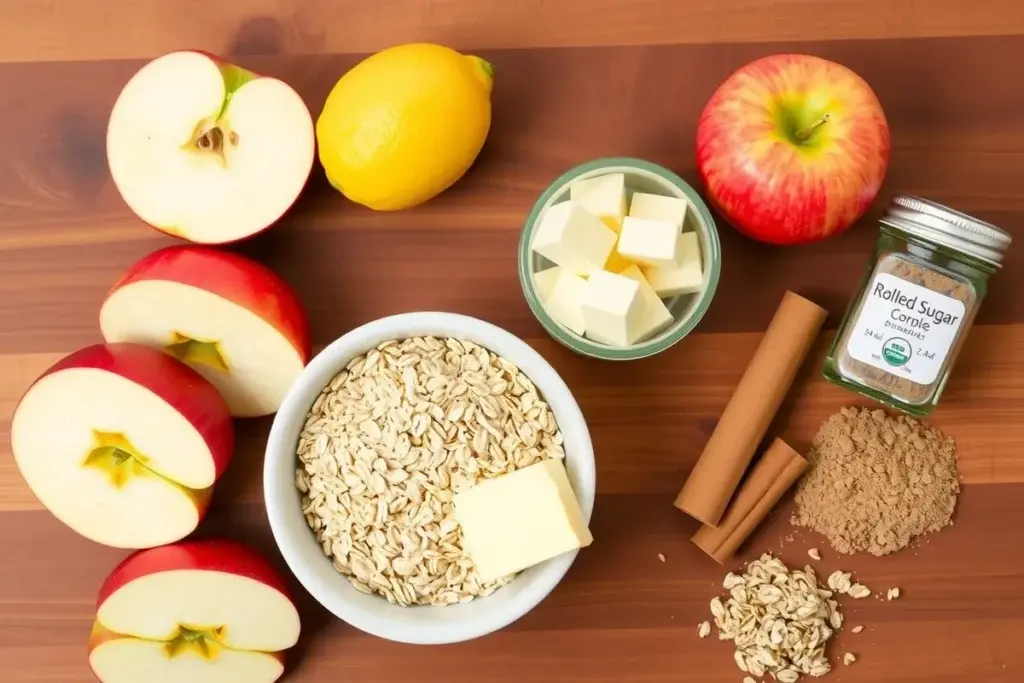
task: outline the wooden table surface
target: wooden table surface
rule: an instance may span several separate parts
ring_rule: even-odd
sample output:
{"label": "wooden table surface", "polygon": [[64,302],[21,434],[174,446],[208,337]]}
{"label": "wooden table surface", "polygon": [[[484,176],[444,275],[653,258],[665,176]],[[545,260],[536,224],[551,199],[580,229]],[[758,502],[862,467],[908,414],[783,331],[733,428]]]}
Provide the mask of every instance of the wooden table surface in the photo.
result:
{"label": "wooden table surface", "polygon": [[[894,192],[918,193],[994,222],[1024,242],[1024,9],[1018,0],[388,0],[373,1],[7,0],[0,6],[0,590],[0,678],[11,683],[90,680],[85,650],[97,586],[124,553],[79,538],[43,510],[19,477],[9,451],[10,414],[31,379],[60,356],[99,339],[97,312],[105,290],[133,260],[174,241],[145,227],[126,209],[109,180],[104,153],[105,122],[117,92],[143,60],[177,47],[199,47],[236,57],[242,65],[285,78],[305,97],[315,117],[332,83],[364,54],[398,42],[427,39],[478,52],[497,67],[493,131],[478,164],[454,189],[417,210],[388,214],[357,208],[330,189],[319,171],[296,211],[274,229],[238,248],[265,261],[296,286],[310,314],[316,349],[363,322],[388,314],[423,309],[458,311],[495,322],[527,340],[563,374],[586,415],[597,450],[599,491],[592,527],[597,542],[581,554],[564,582],[536,610],[498,634],[465,644],[426,648],[394,644],[362,634],[333,618],[299,589],[305,636],[289,660],[290,681],[355,683],[740,682],[728,644],[695,637],[724,571],[690,544],[695,525],[671,501],[701,450],[785,288],[818,299],[833,313],[819,342],[819,356],[856,284],[877,234],[873,218]],[[696,184],[693,148],[697,115],[715,85],[752,57],[797,50],[839,60],[859,72],[877,91],[892,126],[893,150],[889,175],[873,213],[843,237],[805,248],[770,248],[751,243],[720,224],[725,263],[716,300],[697,333],[657,358],[621,365],[579,358],[547,338],[520,295],[514,256],[520,225],[539,192],[564,169],[597,156],[634,155],[664,164]],[[904,597],[892,604],[869,599],[847,607],[847,621],[865,624],[864,634],[840,636],[831,654],[855,651],[860,660],[823,681],[1020,683],[1024,611],[1024,244],[1014,244],[985,304],[933,423],[958,440],[964,488],[954,527],[896,556],[838,558],[823,539],[790,529],[787,502],[756,534],[743,557],[771,550],[802,564],[811,545],[823,548],[823,570],[851,569],[871,587],[901,586]],[[199,535],[226,535],[252,541],[283,567],[269,533],[261,498],[261,456],[270,420],[240,423],[238,451]],[[861,400],[820,380],[815,357],[790,395],[774,430],[804,448],[826,415]]]}

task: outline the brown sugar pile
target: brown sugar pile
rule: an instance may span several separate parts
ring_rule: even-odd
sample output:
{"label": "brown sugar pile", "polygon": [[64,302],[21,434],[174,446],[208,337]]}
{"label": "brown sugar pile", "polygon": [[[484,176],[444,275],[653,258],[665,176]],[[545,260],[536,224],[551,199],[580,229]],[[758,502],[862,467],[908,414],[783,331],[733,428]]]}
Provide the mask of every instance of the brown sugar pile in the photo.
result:
{"label": "brown sugar pile", "polygon": [[889,554],[905,548],[915,537],[950,526],[960,488],[954,440],[908,417],[889,417],[884,411],[847,407],[830,417],[819,430],[808,454],[810,468],[799,484],[796,495],[797,508],[791,521],[796,525],[810,528],[826,536],[837,552],[848,554],[865,551],[878,556]]}

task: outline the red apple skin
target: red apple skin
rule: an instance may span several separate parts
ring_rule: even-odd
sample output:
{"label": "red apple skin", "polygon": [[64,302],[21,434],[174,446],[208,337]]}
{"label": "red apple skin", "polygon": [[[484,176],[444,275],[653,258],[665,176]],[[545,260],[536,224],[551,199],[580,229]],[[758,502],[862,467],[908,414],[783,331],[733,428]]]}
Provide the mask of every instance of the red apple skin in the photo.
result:
{"label": "red apple skin", "polygon": [[[272,221],[267,225],[247,235],[234,239],[218,242],[218,244],[227,245],[240,243],[264,232],[275,225],[290,212],[308,187],[315,162],[310,167],[303,185],[303,188],[289,207],[276,219]],[[223,57],[202,49],[185,49],[172,51],[160,56],[182,52],[198,53],[208,58],[219,66],[230,66],[242,69],[253,74],[255,78],[273,78],[238,65]],[[161,233],[186,241],[190,241],[187,237],[171,226],[160,226],[144,221],[149,227]],[[316,159],[316,143],[314,130],[313,152]]]}
{"label": "red apple skin", "polygon": [[161,249],[141,259],[125,272],[108,293],[108,297],[122,287],[145,280],[163,280],[181,283],[211,292],[248,310],[272,325],[287,339],[300,355],[303,364],[308,363],[311,353],[311,346],[308,320],[297,294],[282,278],[261,263],[241,255],[205,246],[179,245]]}
{"label": "red apple skin", "polygon": [[259,582],[279,592],[294,604],[284,580],[274,567],[258,552],[240,542],[224,539],[185,540],[165,546],[137,551],[125,559],[114,569],[101,586],[97,601],[97,611],[111,595],[130,582],[151,574],[177,570],[200,570],[221,572],[242,576]]}
{"label": "red apple skin", "polygon": [[[847,67],[810,55],[784,54],[762,58],[740,68],[722,83],[705,106],[699,121],[696,145],[697,166],[710,203],[736,229],[752,239],[776,245],[792,245],[814,242],[841,233],[859,219],[877,196],[889,164],[890,132],[881,104],[867,83]],[[789,108],[817,120],[826,112],[831,119],[805,142],[797,142],[780,123],[777,113],[786,97],[790,97]]]}
{"label": "red apple skin", "polygon": [[[64,357],[39,376],[36,382],[53,373],[76,368],[93,368],[119,375],[151,391],[181,414],[200,434],[210,451],[214,461],[215,479],[221,476],[231,459],[234,446],[234,431],[228,406],[214,386],[189,366],[160,351],[143,345],[131,343],[107,343],[84,347]],[[207,508],[212,488],[192,492],[201,519]]]}

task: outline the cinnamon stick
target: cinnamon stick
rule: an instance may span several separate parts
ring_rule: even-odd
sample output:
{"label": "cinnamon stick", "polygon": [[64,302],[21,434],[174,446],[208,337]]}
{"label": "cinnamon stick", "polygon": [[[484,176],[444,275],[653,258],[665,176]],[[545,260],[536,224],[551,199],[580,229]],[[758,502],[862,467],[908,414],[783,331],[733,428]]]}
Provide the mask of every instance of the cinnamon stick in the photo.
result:
{"label": "cinnamon stick", "polygon": [[749,474],[717,527],[704,524],[692,537],[693,542],[719,563],[724,564],[764,519],[772,508],[808,468],[808,463],[804,458],[781,439],[775,439]]}
{"label": "cinnamon stick", "polygon": [[718,524],[756,450],[827,316],[826,310],[797,294],[787,291],[745,372],[735,390],[702,454],[675,501],[675,506],[704,523],[713,526]]}

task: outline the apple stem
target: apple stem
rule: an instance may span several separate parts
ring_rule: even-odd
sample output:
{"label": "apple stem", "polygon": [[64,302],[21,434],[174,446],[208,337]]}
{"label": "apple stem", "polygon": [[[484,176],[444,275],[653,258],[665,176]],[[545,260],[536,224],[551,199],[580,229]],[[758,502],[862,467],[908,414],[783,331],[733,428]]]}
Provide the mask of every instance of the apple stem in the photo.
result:
{"label": "apple stem", "polygon": [[829,113],[825,113],[820,119],[804,130],[797,130],[794,137],[800,142],[805,142],[820,128],[829,122],[831,117]]}

